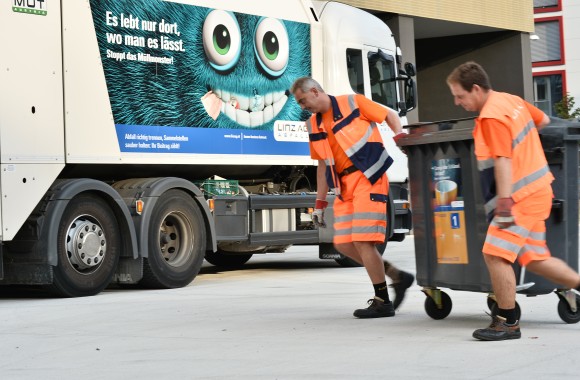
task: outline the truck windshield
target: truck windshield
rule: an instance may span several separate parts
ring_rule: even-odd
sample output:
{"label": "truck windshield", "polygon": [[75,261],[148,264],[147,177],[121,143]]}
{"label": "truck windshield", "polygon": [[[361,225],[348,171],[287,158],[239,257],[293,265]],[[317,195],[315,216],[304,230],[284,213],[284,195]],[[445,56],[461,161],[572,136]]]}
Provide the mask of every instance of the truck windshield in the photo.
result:
{"label": "truck windshield", "polygon": [[369,69],[371,89],[371,97],[373,101],[380,103],[391,108],[396,109],[397,97],[395,65],[393,57],[391,57],[380,51],[378,52],[370,52],[368,56]]}

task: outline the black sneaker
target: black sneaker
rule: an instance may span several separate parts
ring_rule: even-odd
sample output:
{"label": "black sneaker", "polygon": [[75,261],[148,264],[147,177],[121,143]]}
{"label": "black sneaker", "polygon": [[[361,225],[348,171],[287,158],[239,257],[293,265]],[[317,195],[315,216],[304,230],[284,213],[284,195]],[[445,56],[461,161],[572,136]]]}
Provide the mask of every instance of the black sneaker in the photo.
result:
{"label": "black sneaker", "polygon": [[407,272],[399,271],[399,281],[390,285],[394,289],[395,297],[393,302],[393,306],[395,310],[399,307],[403,300],[405,296],[406,291],[413,283],[415,278],[412,274]]}
{"label": "black sneaker", "polygon": [[377,296],[372,299],[368,300],[369,307],[365,309],[358,309],[354,311],[353,315],[358,318],[372,318],[391,317],[395,315],[395,313],[392,302],[386,302]]}
{"label": "black sneaker", "polygon": [[500,316],[492,316],[492,322],[489,327],[482,329],[474,330],[473,337],[480,340],[489,341],[495,341],[513,339],[517,339],[521,338],[521,334],[519,326],[519,321],[512,325],[506,324],[506,319]]}

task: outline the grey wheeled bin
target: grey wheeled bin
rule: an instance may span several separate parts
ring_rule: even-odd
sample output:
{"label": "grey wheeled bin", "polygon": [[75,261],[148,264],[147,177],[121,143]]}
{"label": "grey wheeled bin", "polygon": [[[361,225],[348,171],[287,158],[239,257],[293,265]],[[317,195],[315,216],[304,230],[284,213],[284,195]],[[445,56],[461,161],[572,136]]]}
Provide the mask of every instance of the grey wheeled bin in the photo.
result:
{"label": "grey wheeled bin", "polygon": [[[409,134],[398,142],[407,152],[409,165],[411,204],[413,211],[413,218],[417,280],[426,296],[425,311],[432,319],[442,319],[448,316],[452,308],[451,297],[439,288],[487,293],[487,305],[493,313],[497,313],[497,305],[494,297],[488,272],[481,252],[488,227],[474,150],[473,138],[474,118],[467,118],[437,122],[408,125]],[[547,222],[547,243],[552,255],[563,260],[574,269],[578,270],[578,184],[580,124],[552,118],[551,123],[541,131],[542,144],[555,180],[552,185],[555,193],[551,215]],[[580,322],[580,297],[570,289],[559,289],[557,285],[543,278],[526,271],[516,263],[514,269],[516,276],[518,293],[533,296],[555,292],[559,298],[558,313],[562,320],[568,323]],[[516,301],[517,318],[522,314]]]}

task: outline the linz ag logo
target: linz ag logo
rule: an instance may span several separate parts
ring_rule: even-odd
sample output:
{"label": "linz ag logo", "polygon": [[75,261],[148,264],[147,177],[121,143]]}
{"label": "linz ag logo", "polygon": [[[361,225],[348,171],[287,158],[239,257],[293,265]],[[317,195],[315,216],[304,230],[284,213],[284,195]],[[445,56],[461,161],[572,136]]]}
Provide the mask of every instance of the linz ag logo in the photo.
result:
{"label": "linz ag logo", "polygon": [[14,12],[24,13],[38,15],[47,16],[47,9],[46,0],[13,0],[13,5],[12,7]]}

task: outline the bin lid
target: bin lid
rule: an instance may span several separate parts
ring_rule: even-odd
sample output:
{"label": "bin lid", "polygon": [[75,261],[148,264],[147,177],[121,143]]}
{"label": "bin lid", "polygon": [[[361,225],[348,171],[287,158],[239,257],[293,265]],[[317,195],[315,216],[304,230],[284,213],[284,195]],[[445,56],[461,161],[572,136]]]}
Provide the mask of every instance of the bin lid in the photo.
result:
{"label": "bin lid", "polygon": [[428,122],[424,122],[416,123],[404,126],[410,133],[397,141],[399,145],[404,146],[461,140],[472,139],[472,132],[475,124],[473,120],[477,117],[475,116],[471,117]]}
{"label": "bin lid", "polygon": [[548,150],[556,148],[561,148],[563,145],[563,141],[569,141],[573,140],[580,141],[580,122],[576,120],[568,120],[555,117],[550,117],[550,122],[547,126],[540,130],[540,134],[542,139],[542,144],[545,150]]}

